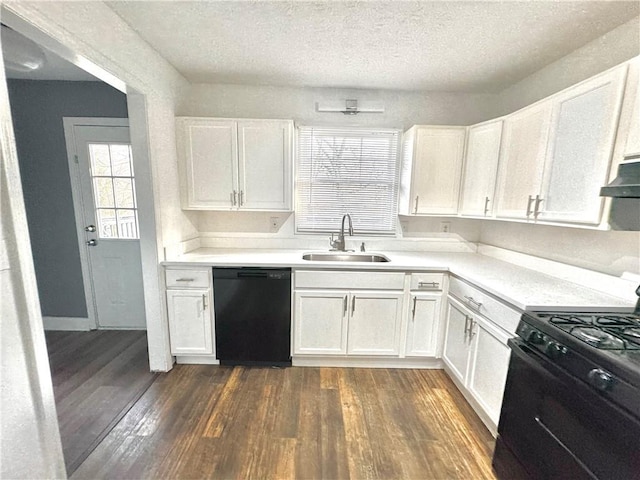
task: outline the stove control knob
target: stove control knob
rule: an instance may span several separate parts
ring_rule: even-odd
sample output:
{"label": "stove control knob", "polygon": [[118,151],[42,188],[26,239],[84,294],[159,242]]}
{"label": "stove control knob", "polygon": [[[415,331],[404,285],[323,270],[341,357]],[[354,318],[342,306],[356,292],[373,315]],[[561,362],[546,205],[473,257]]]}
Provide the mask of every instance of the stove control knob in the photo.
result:
{"label": "stove control knob", "polygon": [[530,343],[539,345],[544,343],[544,335],[540,332],[535,330],[531,330],[529,334],[527,339]]}
{"label": "stove control knob", "polygon": [[564,346],[558,343],[554,342],[549,342],[547,345],[546,350],[549,356],[555,359],[567,353],[567,348]]}
{"label": "stove control knob", "polygon": [[612,387],[614,383],[614,379],[612,375],[601,369],[597,368],[591,370],[588,375],[589,382],[598,390],[603,391],[609,391]]}

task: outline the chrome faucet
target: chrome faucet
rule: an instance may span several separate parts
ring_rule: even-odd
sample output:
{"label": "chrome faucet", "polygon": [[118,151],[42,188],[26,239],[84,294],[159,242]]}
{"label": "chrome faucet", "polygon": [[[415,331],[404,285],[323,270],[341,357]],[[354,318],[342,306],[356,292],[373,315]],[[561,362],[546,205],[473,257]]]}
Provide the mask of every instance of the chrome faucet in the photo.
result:
{"label": "chrome faucet", "polygon": [[345,248],[345,235],[344,231],[345,225],[345,219],[348,219],[348,234],[353,237],[353,231],[352,220],[349,214],[345,214],[342,219],[341,229],[336,240],[334,240],[332,233],[330,240],[331,250],[338,251],[347,251]]}

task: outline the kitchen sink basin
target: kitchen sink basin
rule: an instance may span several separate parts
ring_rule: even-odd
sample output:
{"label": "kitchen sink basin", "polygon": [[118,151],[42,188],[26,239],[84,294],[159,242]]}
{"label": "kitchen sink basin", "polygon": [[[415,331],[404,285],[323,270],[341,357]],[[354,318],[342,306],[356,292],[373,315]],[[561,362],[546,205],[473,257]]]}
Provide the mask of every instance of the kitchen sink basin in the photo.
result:
{"label": "kitchen sink basin", "polygon": [[307,253],[302,256],[303,260],[314,261],[323,261],[346,262],[365,262],[369,263],[374,262],[389,262],[389,260],[386,256],[377,254],[367,254],[345,253]]}

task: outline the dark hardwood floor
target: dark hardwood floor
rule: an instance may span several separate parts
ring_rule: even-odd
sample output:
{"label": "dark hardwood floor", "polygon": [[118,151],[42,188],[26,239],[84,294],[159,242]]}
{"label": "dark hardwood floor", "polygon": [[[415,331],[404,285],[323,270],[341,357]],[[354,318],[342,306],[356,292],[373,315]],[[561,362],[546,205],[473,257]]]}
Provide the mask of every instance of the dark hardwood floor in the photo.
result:
{"label": "dark hardwood floor", "polygon": [[87,332],[45,331],[48,348],[57,412],[64,455],[68,476],[76,469],[140,397],[158,375],[149,372],[146,331],[113,331],[98,330]]}
{"label": "dark hardwood floor", "polygon": [[313,368],[293,368],[282,369],[178,365],[169,373],[161,374],[127,414],[75,472],[72,479],[112,478],[117,479],[149,478],[178,479],[214,478],[219,479],[469,479],[494,478],[490,463],[494,440],[444,372],[435,370]]}

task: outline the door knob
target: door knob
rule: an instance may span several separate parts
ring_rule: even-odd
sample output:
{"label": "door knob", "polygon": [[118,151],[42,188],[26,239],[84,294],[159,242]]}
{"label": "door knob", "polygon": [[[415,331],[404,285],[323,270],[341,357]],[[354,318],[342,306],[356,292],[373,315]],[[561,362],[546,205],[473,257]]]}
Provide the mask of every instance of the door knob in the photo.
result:
{"label": "door knob", "polygon": [[86,244],[89,246],[96,246],[97,244],[97,240],[95,239],[91,239],[86,242]]}
{"label": "door knob", "polygon": [[96,231],[96,229],[95,225],[89,225],[85,227],[85,231],[88,232],[92,232],[92,233]]}

